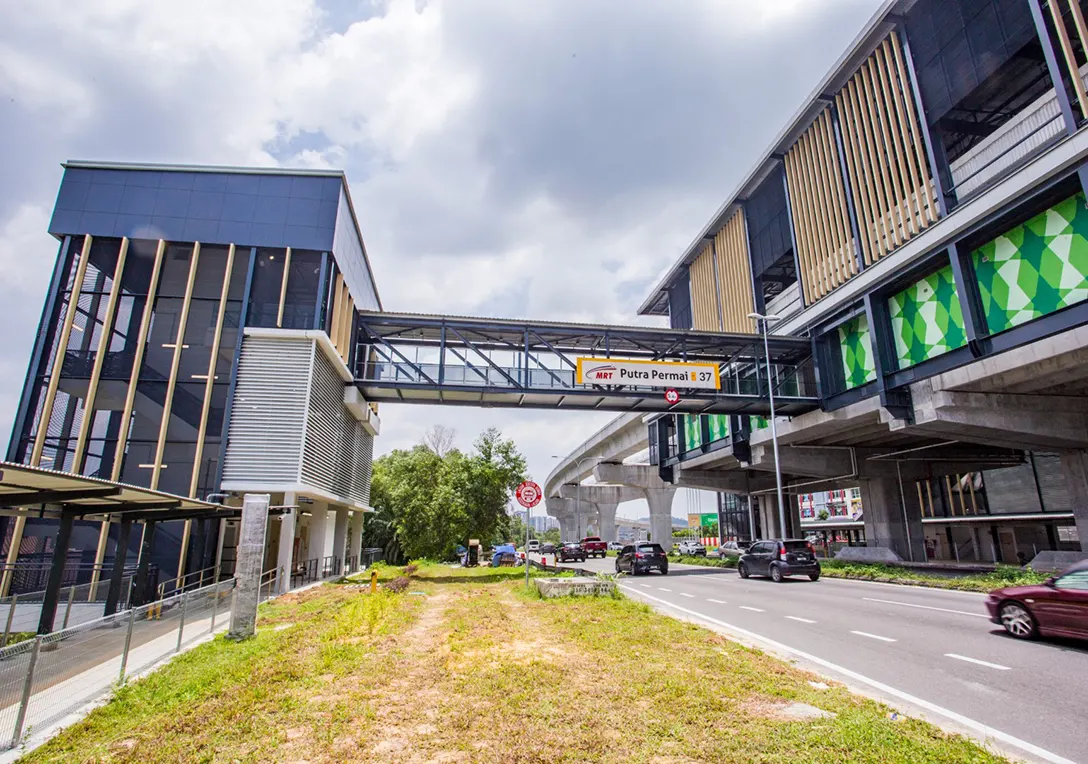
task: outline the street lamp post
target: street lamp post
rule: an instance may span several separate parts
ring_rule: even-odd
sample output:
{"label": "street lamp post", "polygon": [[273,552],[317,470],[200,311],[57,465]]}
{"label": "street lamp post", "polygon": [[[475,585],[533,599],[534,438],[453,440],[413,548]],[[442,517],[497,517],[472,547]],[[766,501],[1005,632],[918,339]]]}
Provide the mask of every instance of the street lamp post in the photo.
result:
{"label": "street lamp post", "polygon": [[775,471],[780,529],[783,538],[787,536],[785,510],[779,456],[779,449],[775,417],[773,386],[771,378],[772,374],[769,352],[769,322],[780,320],[778,315],[765,315],[757,313],[750,313],[747,317],[759,321],[764,344],[768,394],[770,413],[770,424],[775,465]]}

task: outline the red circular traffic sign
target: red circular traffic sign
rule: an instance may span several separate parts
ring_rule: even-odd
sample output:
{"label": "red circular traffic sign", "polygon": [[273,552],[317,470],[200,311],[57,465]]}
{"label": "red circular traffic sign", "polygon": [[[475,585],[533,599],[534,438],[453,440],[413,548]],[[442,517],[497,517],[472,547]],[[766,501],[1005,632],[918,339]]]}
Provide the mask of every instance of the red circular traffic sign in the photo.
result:
{"label": "red circular traffic sign", "polygon": [[670,388],[665,391],[664,395],[665,399],[670,405],[674,405],[680,401],[680,395],[678,391],[674,388]]}
{"label": "red circular traffic sign", "polygon": [[524,481],[516,489],[515,494],[517,501],[524,507],[531,508],[537,505],[541,499],[541,490],[539,485],[532,481]]}

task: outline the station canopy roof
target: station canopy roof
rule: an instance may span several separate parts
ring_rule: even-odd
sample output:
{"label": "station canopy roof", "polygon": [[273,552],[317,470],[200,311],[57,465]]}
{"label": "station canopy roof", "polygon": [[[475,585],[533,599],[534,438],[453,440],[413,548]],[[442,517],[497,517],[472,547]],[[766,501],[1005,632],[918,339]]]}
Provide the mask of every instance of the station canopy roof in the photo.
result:
{"label": "station canopy roof", "polygon": [[237,515],[239,508],[180,496],[150,489],[106,480],[0,460],[0,510],[5,515],[21,509],[41,510],[46,517],[56,517],[63,513],[75,514],[88,519],[102,519],[108,514],[115,519],[148,520],[163,520],[205,517],[221,517]]}

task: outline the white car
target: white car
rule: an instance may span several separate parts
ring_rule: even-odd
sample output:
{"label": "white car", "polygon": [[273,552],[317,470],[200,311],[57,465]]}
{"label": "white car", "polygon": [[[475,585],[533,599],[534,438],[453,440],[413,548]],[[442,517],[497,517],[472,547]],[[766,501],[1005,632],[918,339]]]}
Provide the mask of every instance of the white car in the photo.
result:
{"label": "white car", "polygon": [[706,549],[704,545],[696,541],[681,541],[678,546],[678,551],[680,555],[695,556],[706,556]]}
{"label": "white car", "polygon": [[623,549],[624,546],[621,542],[613,541],[608,543],[606,548],[610,551],[619,551]]}
{"label": "white car", "polygon": [[539,552],[540,544],[539,540],[535,539],[529,539],[527,547],[527,551],[530,553],[535,553]]}

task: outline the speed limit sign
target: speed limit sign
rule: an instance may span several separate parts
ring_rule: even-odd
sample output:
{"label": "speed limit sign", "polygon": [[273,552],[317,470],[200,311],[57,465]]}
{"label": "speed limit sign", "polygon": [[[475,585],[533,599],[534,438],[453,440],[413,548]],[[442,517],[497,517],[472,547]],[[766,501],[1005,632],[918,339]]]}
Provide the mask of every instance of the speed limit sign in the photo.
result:
{"label": "speed limit sign", "polygon": [[541,499],[541,490],[539,485],[532,481],[523,481],[517,488],[515,492],[515,496],[518,502],[524,507],[531,508],[537,505]]}
{"label": "speed limit sign", "polygon": [[667,403],[674,405],[680,401],[680,396],[678,391],[674,388],[670,388],[665,391],[664,397]]}

